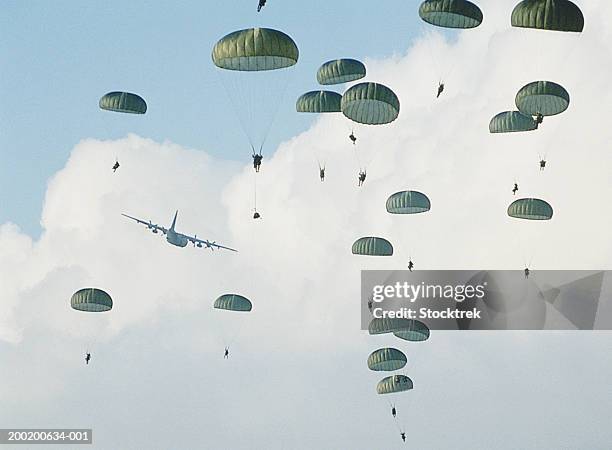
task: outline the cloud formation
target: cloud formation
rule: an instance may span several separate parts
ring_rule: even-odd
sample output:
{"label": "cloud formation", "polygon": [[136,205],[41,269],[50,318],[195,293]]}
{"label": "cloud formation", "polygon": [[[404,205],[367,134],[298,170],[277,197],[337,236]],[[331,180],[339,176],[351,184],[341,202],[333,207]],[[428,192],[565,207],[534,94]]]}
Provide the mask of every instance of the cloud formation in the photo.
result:
{"label": "cloud formation", "polygon": [[[267,155],[256,186],[262,221],[252,221],[254,181],[252,168],[210,157],[206,152],[132,135],[113,141],[82,140],[73,150],[64,168],[50,180],[40,221],[45,232],[35,242],[10,223],[0,226],[0,356],[4,370],[0,373],[1,420],[6,426],[93,427],[96,448],[395,448],[400,438],[384,402],[373,393],[377,379],[364,365],[370,351],[387,344],[402,347],[409,357],[408,373],[415,381],[415,390],[397,400],[401,419],[413,444],[421,448],[490,448],[489,442],[500,448],[602,448],[612,437],[603,419],[612,406],[599,392],[608,386],[601,374],[610,373],[609,338],[605,333],[465,333],[435,333],[429,342],[413,347],[384,337],[376,339],[359,330],[359,270],[364,269],[401,269],[411,256],[419,269],[522,269],[611,269],[612,263],[610,180],[612,130],[607,125],[612,95],[607,82],[612,71],[611,6],[606,2],[581,2],[588,23],[582,36],[509,29],[507,9],[483,0],[484,26],[449,41],[431,30],[402,54],[383,60],[368,60],[368,80],[386,83],[401,99],[399,119],[387,127],[354,126],[341,116],[321,116],[309,130],[280,145],[273,155]],[[514,108],[514,95],[521,85],[546,78],[566,86],[573,100],[564,114],[546,119],[540,131],[517,136],[489,135],[487,122],[498,112]],[[179,210],[178,230],[238,248],[239,254],[175,248],[119,215],[123,212],[167,226],[175,210]],[[517,223],[505,215],[515,180],[522,195],[542,197],[555,207],[555,220],[545,224]],[[70,294],[86,285],[105,288],[116,300],[112,313],[88,318],[69,309]],[[390,217],[384,209],[387,196],[404,188],[425,192],[433,202],[431,212],[413,217]],[[397,253],[390,259],[363,259],[350,254],[351,243],[362,235],[380,235],[392,240]],[[253,314],[238,317],[211,309],[215,298],[226,291],[244,294],[254,302]],[[364,188],[357,188],[357,171],[367,161],[368,175]],[[325,160],[328,173],[324,184],[318,180],[317,158]],[[93,365],[85,368],[80,357],[86,347],[93,347]],[[448,87],[439,101],[434,99],[440,75]],[[545,154],[549,162],[545,173],[538,172],[538,159]],[[122,163],[116,175],[108,169],[116,155]],[[353,128],[358,136],[356,149],[346,137]],[[231,360],[222,361],[223,346],[231,346]]]}

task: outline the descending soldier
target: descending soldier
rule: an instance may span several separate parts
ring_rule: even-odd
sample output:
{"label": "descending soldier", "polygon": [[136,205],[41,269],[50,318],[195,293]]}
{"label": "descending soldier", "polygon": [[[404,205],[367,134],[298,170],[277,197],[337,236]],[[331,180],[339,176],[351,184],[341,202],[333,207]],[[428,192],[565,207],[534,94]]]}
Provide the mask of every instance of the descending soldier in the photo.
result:
{"label": "descending soldier", "polygon": [[116,171],[120,166],[119,162],[117,161],[116,161],[112,168],[113,172],[117,172]]}
{"label": "descending soldier", "polygon": [[259,0],[257,10],[257,12],[260,12],[263,7],[265,6],[266,2],[266,0]]}
{"label": "descending soldier", "polygon": [[354,145],[355,145],[357,139],[352,131],[350,135],[349,134],[349,139],[351,140]]}
{"label": "descending soldier", "polygon": [[512,190],[513,195],[516,195],[516,192],[519,190],[518,185],[517,183],[514,183],[514,186]]}
{"label": "descending soldier", "polygon": [[443,91],[445,86],[443,82],[439,82],[438,90],[437,93],[437,97],[435,98],[439,98]]}
{"label": "descending soldier", "polygon": [[253,156],[253,165],[256,172],[259,172],[263,157],[261,154],[253,153],[252,158]]}
{"label": "descending soldier", "polygon": [[86,354],[86,355],[85,359],[87,366],[91,358],[91,355],[88,351]]}
{"label": "descending soldier", "polygon": [[365,181],[366,177],[366,171],[364,170],[360,170],[358,178],[359,181],[358,186],[362,186]]}

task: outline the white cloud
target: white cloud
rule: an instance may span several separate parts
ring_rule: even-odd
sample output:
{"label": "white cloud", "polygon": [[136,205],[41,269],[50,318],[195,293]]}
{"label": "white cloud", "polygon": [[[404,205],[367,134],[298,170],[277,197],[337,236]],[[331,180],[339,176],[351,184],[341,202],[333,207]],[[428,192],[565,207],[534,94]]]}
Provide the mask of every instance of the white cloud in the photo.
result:
{"label": "white cloud", "polygon": [[[403,54],[383,61],[368,60],[369,79],[387,84],[401,97],[400,119],[386,127],[355,126],[357,149],[346,138],[352,127],[343,117],[322,117],[313,127],[266,156],[258,182],[258,206],[264,220],[252,221],[253,168],[215,159],[200,151],[130,135],[118,141],[85,140],[76,145],[67,164],[49,183],[42,216],[43,236],[34,242],[9,223],[0,228],[1,359],[0,395],[9,407],[0,412],[2,423],[18,426],[94,426],[97,445],[106,448],[194,448],[391,448],[399,439],[384,402],[372,393],[377,378],[364,368],[369,351],[394,340],[377,340],[358,330],[360,268],[403,268],[410,255],[419,269],[478,268],[522,268],[526,260],[536,269],[612,269],[611,213],[607,200],[612,195],[608,79],[612,71],[612,44],[607,37],[612,10],[608,2],[583,2],[588,25],[582,36],[508,30],[508,12],[482,1],[487,19],[482,27],[450,44],[434,31]],[[612,437],[602,421],[611,403],[598,395],[608,384],[599,374],[610,372],[608,335],[602,334],[482,334],[434,333],[430,342],[406,348],[417,390],[397,402],[409,435],[420,448],[475,448],[486,439],[502,448],[600,447]],[[565,85],[573,98],[568,112],[545,120],[541,130],[521,136],[493,136],[486,131],[491,116],[514,105],[514,94],[526,81],[547,78]],[[123,212],[167,225],[178,208],[178,229],[239,248],[239,254],[175,248],[119,215]],[[541,196],[555,207],[555,220],[545,224],[517,223],[505,217],[515,179],[524,195]],[[104,287],[116,301],[112,313],[88,318],[69,309],[70,294],[84,286]],[[401,189],[418,189],[432,198],[432,212],[416,217],[390,217],[383,206],[388,195]],[[387,260],[361,259],[350,254],[351,243],[361,235],[383,235],[394,243],[397,255]],[[254,313],[239,317],[212,310],[213,298],[227,290],[245,294],[254,301]],[[365,186],[358,190],[356,151],[370,162]],[[444,96],[434,99],[438,76],[435,59],[447,74]],[[80,355],[87,344],[95,348],[93,366],[85,368]],[[319,182],[315,154],[326,160],[327,181]],[[538,172],[538,156],[546,152],[549,163],[545,173]],[[163,435],[164,430],[181,431],[178,446]],[[233,353],[229,361],[222,361],[220,353],[229,341]],[[108,169],[116,155],[123,165],[115,175]],[[147,435],[129,436],[127,423]]]}

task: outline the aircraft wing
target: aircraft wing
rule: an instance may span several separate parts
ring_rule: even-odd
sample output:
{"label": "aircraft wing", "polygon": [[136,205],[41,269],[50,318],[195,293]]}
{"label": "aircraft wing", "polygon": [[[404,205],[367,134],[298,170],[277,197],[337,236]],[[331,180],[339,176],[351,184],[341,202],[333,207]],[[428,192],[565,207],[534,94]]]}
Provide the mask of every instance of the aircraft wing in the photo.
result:
{"label": "aircraft wing", "polygon": [[167,232],[167,229],[163,227],[156,224],[154,224],[150,221],[146,221],[127,215],[122,213],[122,215],[135,221],[140,224],[144,225],[149,229],[153,231],[160,231],[164,234],[168,233]]}
{"label": "aircraft wing", "polygon": [[199,239],[196,237],[186,236],[189,240],[189,241],[195,245],[203,246],[212,250],[216,248],[220,249],[224,249],[232,251],[237,252],[237,250],[221,245],[215,243],[217,242],[211,242],[207,240],[203,240]]}

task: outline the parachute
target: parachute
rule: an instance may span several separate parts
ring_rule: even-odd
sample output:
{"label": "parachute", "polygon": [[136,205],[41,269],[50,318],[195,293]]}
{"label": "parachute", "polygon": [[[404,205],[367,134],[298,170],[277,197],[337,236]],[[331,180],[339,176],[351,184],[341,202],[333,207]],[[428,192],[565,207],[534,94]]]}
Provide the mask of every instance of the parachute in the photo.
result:
{"label": "parachute", "polygon": [[212,58],[215,65],[220,68],[228,70],[245,71],[263,71],[287,68],[297,63],[299,52],[295,42],[287,35],[281,31],[265,28],[251,28],[233,32],[220,39],[215,45],[212,52]]}
{"label": "parachute", "polygon": [[338,59],[329,61],[320,66],[317,72],[317,79],[320,85],[328,85],[339,84],[354,81],[365,77],[366,73],[365,65],[358,60],[345,58],[347,59]]}
{"label": "parachute", "polygon": [[362,237],[353,243],[352,248],[352,254],[370,256],[393,256],[393,247],[391,243],[384,238],[376,237]]}
{"label": "parachute", "polygon": [[408,330],[414,328],[414,320],[401,318],[373,318],[370,323],[368,327],[368,331],[370,335],[376,335],[397,332],[395,331]]}
{"label": "parachute", "polygon": [[491,119],[489,126],[490,133],[503,133],[520,132],[536,130],[538,126],[535,120],[530,116],[517,111],[506,111],[498,114]]}
{"label": "parachute", "polygon": [[400,108],[399,99],[393,91],[384,85],[370,82],[356,84],[348,89],[342,97],[341,106],[343,114],[354,122],[371,125],[385,124],[393,121],[398,117]]}
{"label": "parachute", "polygon": [[473,3],[466,0],[426,0],[419,6],[419,15],[423,21],[439,27],[467,29],[479,26],[483,20],[483,14],[479,7]]}
{"label": "parachute", "polygon": [[412,380],[408,377],[404,375],[393,375],[382,379],[378,384],[376,389],[378,394],[388,394],[401,392],[413,389],[413,384]]}
{"label": "parachute", "polygon": [[214,303],[214,308],[218,309],[234,311],[241,312],[248,312],[252,310],[252,304],[250,300],[243,296],[236,294],[224,294],[217,298]]}
{"label": "parachute", "polygon": [[386,202],[386,211],[392,214],[415,214],[429,211],[431,207],[430,201],[425,194],[415,191],[402,191],[394,194],[389,197]]}
{"label": "parachute", "polygon": [[517,5],[512,12],[511,19],[511,25],[515,27],[567,32],[582,32],[584,25],[584,18],[580,8],[569,0],[524,0]]}
{"label": "parachute", "polygon": [[72,308],[79,311],[90,312],[106,312],[112,310],[113,302],[109,294],[102,290],[94,288],[85,288],[76,292],[72,295],[70,303]]}
{"label": "parachute", "polygon": [[430,331],[428,327],[423,323],[417,320],[412,320],[411,328],[406,328],[399,330],[393,332],[394,336],[407,341],[416,342],[420,342],[424,341],[428,339],[430,335]]}
{"label": "parachute", "polygon": [[304,94],[297,99],[296,104],[296,112],[317,113],[324,113],[341,112],[341,102],[342,96],[336,92],[321,90],[319,91],[311,91]]}
{"label": "parachute", "polygon": [[568,108],[570,101],[569,93],[559,84],[549,81],[536,81],[523,86],[518,92],[515,99],[516,105],[520,112],[527,115],[534,116],[540,114],[544,116],[550,116],[562,113]]}
{"label": "parachute", "polygon": [[510,217],[531,220],[550,220],[553,215],[553,210],[550,204],[543,200],[532,198],[523,198],[515,201],[509,206],[507,212]]}
{"label": "parachute", "polygon": [[145,114],[147,110],[147,105],[144,99],[136,94],[125,92],[117,92],[109,92],[101,98],[99,102],[99,107],[104,110],[126,113],[139,114]]}
{"label": "parachute", "polygon": [[399,350],[394,348],[382,348],[371,353],[368,358],[367,363],[369,369],[375,371],[393,371],[401,369],[407,364],[407,358],[405,354]]}

